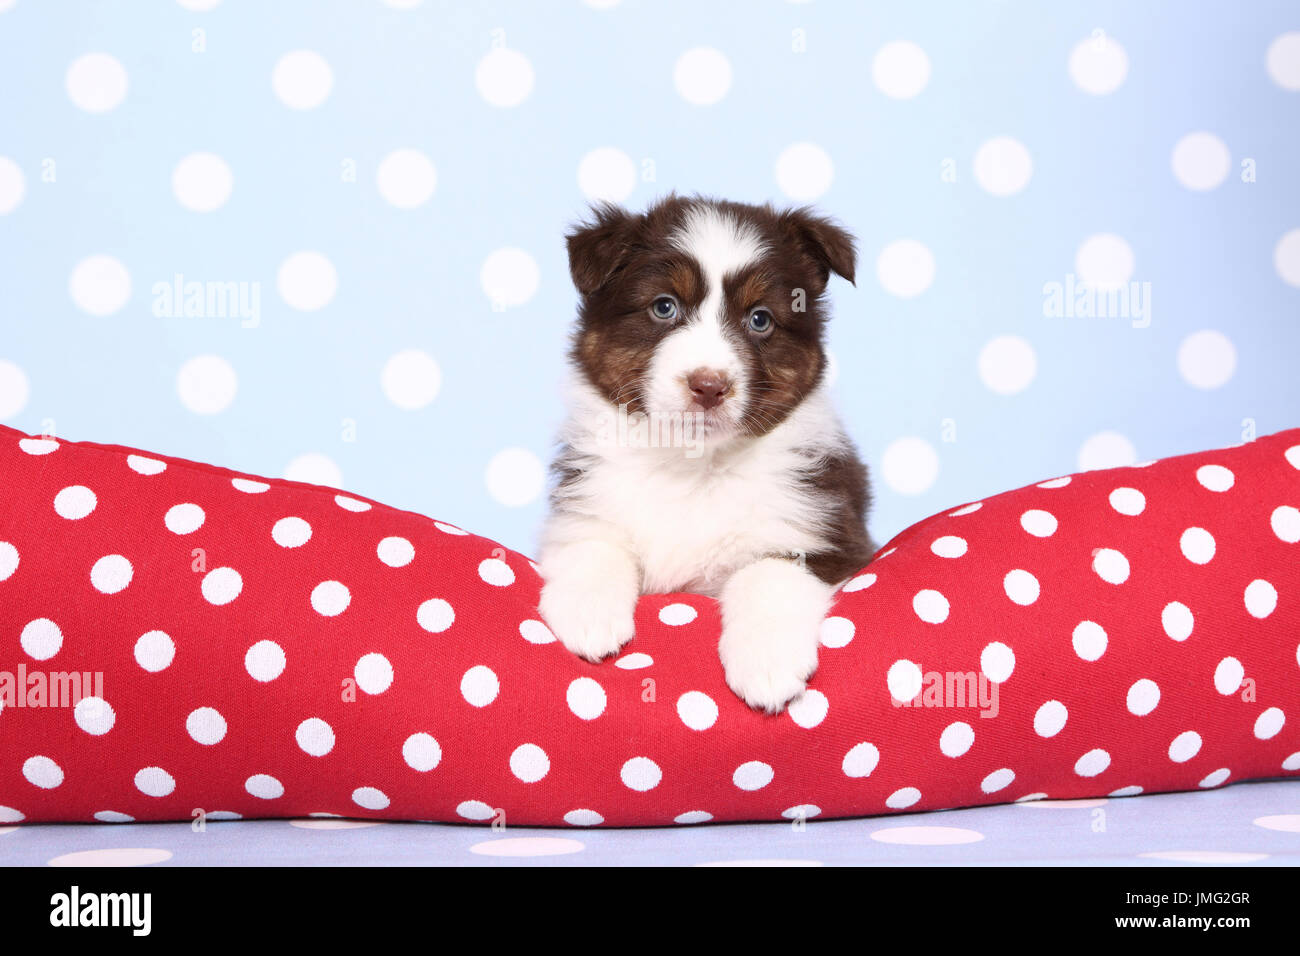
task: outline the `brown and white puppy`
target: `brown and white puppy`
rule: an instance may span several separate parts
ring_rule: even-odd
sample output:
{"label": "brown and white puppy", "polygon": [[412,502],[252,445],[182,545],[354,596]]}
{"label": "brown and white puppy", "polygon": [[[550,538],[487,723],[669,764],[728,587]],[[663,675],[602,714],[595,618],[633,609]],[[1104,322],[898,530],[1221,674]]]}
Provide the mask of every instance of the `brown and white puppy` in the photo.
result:
{"label": "brown and white puppy", "polygon": [[724,622],[719,651],[729,686],[753,708],[776,713],[801,692],[816,667],[820,628],[836,585],[866,564],[875,551],[864,524],[869,501],[866,471],[831,407],[825,383],[824,294],[831,273],[854,280],[855,242],[841,227],[811,212],[671,195],[639,215],[605,204],[567,237],[571,274],[582,300],[570,355],[573,370],[569,413],[553,468],[557,479],[541,544],[542,616],[566,648],[594,662],[618,651],[634,634],[633,615],[639,594],[684,590],[719,597]]}

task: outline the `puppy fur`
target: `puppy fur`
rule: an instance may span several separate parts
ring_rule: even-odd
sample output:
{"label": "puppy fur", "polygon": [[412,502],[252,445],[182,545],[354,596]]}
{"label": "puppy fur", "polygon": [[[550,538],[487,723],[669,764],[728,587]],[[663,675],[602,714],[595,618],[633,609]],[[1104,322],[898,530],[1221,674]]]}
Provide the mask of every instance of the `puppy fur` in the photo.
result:
{"label": "puppy fur", "polygon": [[820,627],[836,585],[869,562],[875,550],[865,527],[869,493],[866,471],[831,406],[825,383],[825,290],[832,273],[854,280],[855,242],[843,228],[807,209],[781,210],[697,197],[669,196],[638,215],[606,203],[568,235],[569,268],[581,300],[570,352],[569,408],[553,470],[555,480],[538,563],[545,582],[539,611],[563,645],[592,662],[616,653],[634,634],[633,616],[639,594],[685,590],[719,598],[724,621],[719,653],[729,687],[754,708],[777,713],[804,689],[816,666]]}

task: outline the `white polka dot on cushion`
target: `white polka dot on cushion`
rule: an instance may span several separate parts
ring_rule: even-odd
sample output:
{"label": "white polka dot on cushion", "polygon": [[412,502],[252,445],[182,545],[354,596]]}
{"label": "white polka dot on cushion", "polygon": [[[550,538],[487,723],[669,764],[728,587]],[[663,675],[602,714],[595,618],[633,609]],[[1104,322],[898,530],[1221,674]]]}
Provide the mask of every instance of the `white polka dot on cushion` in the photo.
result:
{"label": "white polka dot on cushion", "polygon": [[1047,511],[1036,509],[1024,511],[1020,518],[1020,524],[1025,531],[1036,537],[1044,538],[1053,535],[1058,527],[1058,522],[1054,515]]}
{"label": "white polka dot on cushion", "polygon": [[313,533],[310,524],[305,520],[295,515],[278,519],[272,528],[272,538],[277,545],[286,548],[297,548],[307,543]]}
{"label": "white polka dot on cushion", "polygon": [[144,456],[134,455],[129,455],[127,459],[128,466],[140,475],[151,476],[162,473],[167,467],[165,462]]}
{"label": "white polka dot on cushion", "polygon": [[127,558],[117,553],[99,558],[92,567],[90,576],[92,585],[103,594],[115,594],[125,589],[131,582],[133,575],[133,567]]}
{"label": "white polka dot on cushion", "polygon": [[1276,608],[1278,600],[1278,595],[1274,586],[1268,581],[1261,579],[1256,579],[1249,584],[1245,590],[1244,595],[1245,606],[1251,616],[1258,619],[1267,618]]}
{"label": "white polka dot on cushion", "polygon": [[38,755],[26,759],[22,766],[22,773],[29,783],[42,789],[54,789],[61,785],[65,779],[64,770],[52,759],[43,755]]}
{"label": "white polka dot on cushion", "polygon": [[948,514],[949,517],[959,517],[968,515],[974,513],[982,508],[984,502],[975,502],[953,511]]}
{"label": "white polka dot on cushion", "polygon": [[968,549],[968,543],[964,538],[949,535],[941,537],[934,540],[931,545],[931,550],[936,556],[953,559],[964,556]]}
{"label": "white polka dot on cushion", "polygon": [[349,589],[339,581],[331,580],[318,583],[309,596],[311,605],[316,612],[327,617],[334,617],[342,613],[349,606],[351,598]]}
{"label": "white polka dot on cushion", "polygon": [[894,809],[905,809],[914,805],[920,801],[922,795],[918,788],[912,787],[904,787],[893,792],[887,797],[885,803],[887,807]]}
{"label": "white polka dot on cushion", "polygon": [[955,758],[965,755],[974,743],[975,735],[972,727],[966,722],[958,721],[950,724],[942,731],[939,741],[939,746],[942,753],[951,758]]}
{"label": "white polka dot on cushion", "polygon": [[354,668],[354,677],[359,687],[367,694],[376,695],[383,693],[390,687],[394,679],[394,670],[389,660],[383,655],[377,652],[370,652],[360,657]]}
{"label": "white polka dot on cushion", "polygon": [[693,730],[701,731],[709,729],[716,722],[719,712],[716,702],[702,691],[688,691],[679,697],[676,706],[678,716],[685,725]]}
{"label": "white polka dot on cushion", "polygon": [[457,815],[465,819],[480,821],[492,819],[496,815],[496,811],[489,805],[481,801],[471,800],[459,803],[456,808]]}
{"label": "white polka dot on cushion", "polygon": [[604,817],[596,811],[584,808],[569,811],[564,814],[563,819],[572,826],[596,826],[604,823]]}
{"label": "white polka dot on cushion", "polygon": [[382,538],[377,547],[377,555],[382,563],[393,568],[403,567],[411,563],[415,555],[415,548],[408,539],[396,536]]}
{"label": "white polka dot on cushion", "polygon": [[1068,719],[1068,711],[1065,705],[1057,700],[1049,700],[1040,706],[1034,716],[1034,731],[1040,736],[1046,738],[1053,737],[1063,729]]}
{"label": "white polka dot on cushion", "polygon": [[588,677],[580,677],[570,683],[566,692],[566,702],[571,712],[583,720],[594,720],[604,712],[607,701],[605,691],[597,681]]}
{"label": "white polka dot on cushion", "polygon": [[1160,688],[1152,679],[1142,678],[1133,683],[1127,691],[1126,700],[1127,710],[1136,716],[1145,716],[1153,711],[1158,704],[1161,696]]}
{"label": "white polka dot on cushion", "polygon": [[369,786],[364,786],[355,789],[352,794],[352,800],[357,806],[374,811],[386,809],[390,804],[390,799],[385,793],[377,788]]}
{"label": "white polka dot on cushion", "polygon": [[6,541],[0,541],[0,582],[7,580],[17,570],[20,560],[18,549],[11,543]]}
{"label": "white polka dot on cushion", "polygon": [[625,786],[634,791],[645,792],[653,789],[658,786],[662,779],[662,771],[656,762],[646,757],[638,756],[627,760],[620,769],[620,778]]}
{"label": "white polka dot on cushion", "polygon": [[109,732],[115,724],[116,716],[114,709],[107,701],[97,696],[89,696],[81,699],[74,708],[74,720],[83,731],[94,736],[101,736]]}
{"label": "white polka dot on cushion", "polygon": [[56,655],[62,647],[63,641],[62,631],[55,622],[47,618],[39,618],[26,623],[20,635],[20,644],[26,654],[37,660],[46,660]]}
{"label": "white polka dot on cushion", "polygon": [[846,583],[841,590],[845,593],[851,593],[866,589],[876,582],[878,576],[873,573],[865,573],[859,575]]}
{"label": "white polka dot on cushion", "polygon": [[[1279,506],[1272,513],[1270,517],[1270,525],[1277,538],[1285,543],[1293,544],[1300,542],[1300,510],[1292,506]],[[3,571],[0,567],[0,581],[4,576]]]}
{"label": "white polka dot on cushion", "polygon": [[1093,569],[1101,579],[1111,584],[1118,585],[1123,583],[1130,577],[1130,566],[1126,556],[1117,550],[1109,548],[1101,548],[1096,551],[1093,558]]}
{"label": "white polka dot on cushion", "polygon": [[1262,740],[1271,739],[1281,730],[1285,722],[1285,716],[1283,711],[1276,707],[1270,707],[1260,714],[1255,722],[1253,730],[1255,737]]}
{"label": "white polka dot on cushion", "polygon": [[205,514],[202,508],[196,504],[190,503],[183,503],[171,507],[164,516],[164,522],[169,531],[178,535],[190,534],[202,526],[205,520]]}
{"label": "white polka dot on cushion", "polygon": [[424,732],[418,732],[409,736],[404,743],[402,749],[403,759],[408,766],[421,773],[427,772],[437,767],[441,760],[442,753],[441,748],[437,740],[429,734]]}
{"label": "white polka dot on cushion", "polygon": [[820,724],[828,714],[829,708],[829,701],[823,693],[815,689],[809,688],[789,703],[787,713],[796,725],[806,729],[810,729]]}
{"label": "white polka dot on cushion", "polygon": [[1229,656],[1222,659],[1217,666],[1214,673],[1214,685],[1218,693],[1222,695],[1229,695],[1234,693],[1239,689],[1244,678],[1244,667],[1237,658]]}
{"label": "white polka dot on cushion", "polygon": [[515,748],[510,755],[509,762],[510,768],[515,777],[526,783],[534,783],[544,778],[550,770],[550,761],[548,755],[540,746],[530,743],[525,743]]}
{"label": "white polka dot on cushion", "polygon": [[1109,753],[1103,749],[1098,748],[1089,751],[1080,757],[1076,762],[1074,770],[1078,776],[1087,777],[1096,777],[1109,767],[1111,760]]}
{"label": "white polka dot on cushion", "polygon": [[521,622],[518,629],[521,636],[531,644],[541,645],[554,643],[557,639],[553,633],[542,621],[530,619]]}
{"label": "white polka dot on cushion", "polygon": [[734,772],[732,779],[735,786],[741,790],[750,791],[761,789],[769,784],[775,775],[771,766],[761,761],[749,761],[739,766]]}
{"label": "white polka dot on cushion", "polygon": [[514,572],[505,561],[497,558],[490,558],[482,561],[478,567],[479,577],[488,584],[501,587],[508,586],[514,583],[515,579]]}
{"label": "white polka dot on cushion", "polygon": [[832,616],[824,619],[820,627],[820,643],[824,646],[830,648],[840,648],[845,646],[853,640],[856,628],[854,623],[849,619],[838,616]]}
{"label": "white polka dot on cushion", "polygon": [[263,640],[252,645],[245,654],[245,670],[257,681],[265,683],[277,679],[286,667],[286,656],[282,648],[275,641]]}
{"label": "white polka dot on cushion", "polygon": [[221,567],[208,572],[201,581],[201,591],[203,596],[209,603],[219,606],[225,605],[236,599],[242,591],[242,577],[235,569],[228,567]]}
{"label": "white polka dot on cushion", "polygon": [[1024,569],[1015,569],[1005,575],[1003,584],[1005,593],[1010,600],[1019,605],[1024,606],[1032,605],[1040,596],[1040,584],[1034,575]]}
{"label": "white polka dot on cushion", "polygon": [[985,793],[993,793],[1003,790],[1015,780],[1015,773],[1007,767],[994,771],[987,775],[981,783],[981,790]]}
{"label": "white polka dot on cushion", "polygon": [[175,789],[176,783],[174,777],[164,769],[156,766],[141,768],[134,776],[134,784],[139,791],[148,796],[159,798],[171,794]]}
{"label": "white polka dot on cushion", "polygon": [[845,775],[852,778],[868,777],[879,764],[880,752],[874,744],[867,742],[862,742],[850,749],[842,761],[842,770]]}
{"label": "white polka dot on cushion", "polygon": [[674,603],[665,606],[659,612],[659,620],[666,625],[679,626],[693,622],[699,614],[692,606],[682,603]]}
{"label": "white polka dot on cushion", "polygon": [[989,680],[995,683],[1005,682],[1011,675],[1015,666],[1015,655],[1011,648],[1002,642],[992,642],[983,649],[980,659],[981,670]]}
{"label": "white polka dot on cushion", "polygon": [[1087,662],[1096,661],[1102,657],[1108,647],[1108,637],[1106,631],[1096,622],[1084,620],[1077,625],[1072,633],[1072,642],[1076,655]]}
{"label": "white polka dot on cushion", "polygon": [[1216,492],[1223,492],[1232,488],[1235,481],[1235,477],[1232,471],[1225,467],[1214,464],[1208,464],[1199,467],[1196,472],[1197,481],[1206,489]]}
{"label": "white polka dot on cushion", "polygon": [[134,646],[134,657],[141,668],[151,673],[156,673],[166,669],[171,664],[175,654],[175,645],[169,635],[159,630],[152,630],[140,636]]}
{"label": "white polka dot on cushion", "polygon": [[462,677],[460,684],[460,690],[463,697],[467,702],[476,707],[484,707],[495,701],[500,689],[499,680],[494,671],[485,665],[477,665],[468,669]]}
{"label": "white polka dot on cushion", "polygon": [[906,659],[901,659],[894,662],[890,667],[887,673],[887,686],[893,699],[903,703],[910,702],[921,692],[923,681],[922,671],[916,663]]}
{"label": "white polka dot on cushion", "polygon": [[1184,641],[1191,635],[1194,625],[1194,616],[1188,607],[1180,602],[1175,601],[1166,605],[1161,614],[1162,625],[1167,635],[1172,639],[1178,641]]}
{"label": "white polka dot on cushion", "polygon": [[75,485],[64,488],[55,495],[54,506],[56,512],[59,516],[69,520],[78,520],[87,516],[95,509],[97,502],[96,496],[90,488],[79,485]]}
{"label": "white polka dot on cushion", "polygon": [[53,439],[37,438],[24,438],[19,440],[19,448],[27,454],[36,456],[49,454],[58,449],[59,443]]}
{"label": "white polka dot on cushion", "polygon": [[417,623],[425,630],[432,633],[442,633],[452,626],[455,620],[455,611],[451,604],[442,598],[433,598],[422,602],[417,611]]}
{"label": "white polka dot on cushion", "polygon": [[265,800],[277,799],[283,795],[285,791],[282,783],[276,778],[268,774],[258,773],[247,778],[245,782],[245,790],[252,796]]}
{"label": "white polka dot on cushion", "polygon": [[295,739],[299,747],[306,753],[312,756],[319,757],[328,754],[334,747],[336,739],[334,731],[328,722],[320,718],[313,717],[302,721],[295,730]]}
{"label": "white polka dot on cushion", "polygon": [[237,478],[232,478],[231,483],[234,488],[244,493],[251,494],[263,493],[269,490],[270,486],[268,483],[245,478]]}
{"label": "white polka dot on cushion", "polygon": [[1177,763],[1183,763],[1195,757],[1202,747],[1202,739],[1196,731],[1185,731],[1174,738],[1169,747],[1168,754],[1170,760]]}
{"label": "white polka dot on cushion", "polygon": [[[370,503],[343,495],[335,495],[334,500],[339,507],[347,511],[355,513],[363,513],[371,510],[372,506]],[[318,483],[325,484],[328,482],[317,482],[313,481],[312,483]]]}
{"label": "white polka dot on cushion", "polygon": [[186,730],[191,739],[200,744],[208,746],[215,745],[225,738],[228,728],[227,722],[221,713],[212,707],[204,706],[194,710],[186,717]]}
{"label": "white polka dot on cushion", "polygon": [[1142,492],[1136,489],[1128,487],[1121,487],[1113,490],[1110,494],[1108,499],[1111,506],[1116,512],[1128,516],[1138,516],[1145,510],[1146,500]]}
{"label": "white polka dot on cushion", "polygon": [[943,594],[936,590],[926,589],[917,592],[914,596],[912,604],[914,611],[921,620],[933,624],[943,623],[949,615],[950,609],[949,602]]}
{"label": "white polka dot on cushion", "polygon": [[653,658],[649,655],[639,652],[634,652],[618,658],[615,662],[615,666],[621,669],[628,670],[632,670],[648,668],[654,664]]}
{"label": "white polka dot on cushion", "polygon": [[683,825],[697,824],[707,822],[713,819],[713,815],[705,811],[689,811],[678,815],[674,819],[675,823]]}

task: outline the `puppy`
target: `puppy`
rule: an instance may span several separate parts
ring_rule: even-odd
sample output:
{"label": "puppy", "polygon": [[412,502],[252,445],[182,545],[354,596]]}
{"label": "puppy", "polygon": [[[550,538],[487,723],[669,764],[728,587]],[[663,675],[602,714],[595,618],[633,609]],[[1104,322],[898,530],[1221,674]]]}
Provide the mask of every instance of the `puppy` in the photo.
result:
{"label": "puppy", "polygon": [[836,585],[867,564],[875,551],[865,525],[869,496],[867,474],[827,397],[823,294],[832,273],[854,281],[855,241],[843,228],[805,209],[783,210],[696,197],[670,196],[638,215],[606,203],[567,236],[571,275],[581,300],[571,347],[570,408],[553,468],[555,482],[540,548],[541,615],[567,649],[593,662],[615,653],[634,636],[634,611],[640,594],[689,591],[719,598],[723,624],[719,653],[729,687],[753,708],[777,714],[803,690],[816,667],[820,628]]}

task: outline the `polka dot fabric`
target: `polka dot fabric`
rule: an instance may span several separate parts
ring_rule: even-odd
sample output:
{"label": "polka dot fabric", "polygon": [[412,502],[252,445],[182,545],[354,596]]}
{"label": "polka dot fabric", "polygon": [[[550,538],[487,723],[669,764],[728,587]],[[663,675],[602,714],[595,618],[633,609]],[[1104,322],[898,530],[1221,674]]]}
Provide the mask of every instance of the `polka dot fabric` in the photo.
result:
{"label": "polka dot fabric", "polygon": [[[869,568],[844,586],[822,631],[821,665],[808,691],[777,718],[752,713],[727,690],[716,654],[719,614],[713,601],[687,594],[646,596],[637,614],[637,636],[617,660],[594,666],[567,654],[536,615],[540,579],[528,559],[454,526],[312,485],[258,478],[123,448],[38,438],[0,430],[0,823],[188,819],[197,808],[217,818],[318,815],[583,827],[854,816],[1014,801],[1206,789],[1250,778],[1295,776],[1300,764],[1300,429],[1231,448],[1043,482],[932,516],[894,538]],[[81,700],[39,707],[33,687],[71,673],[89,675]]]}

